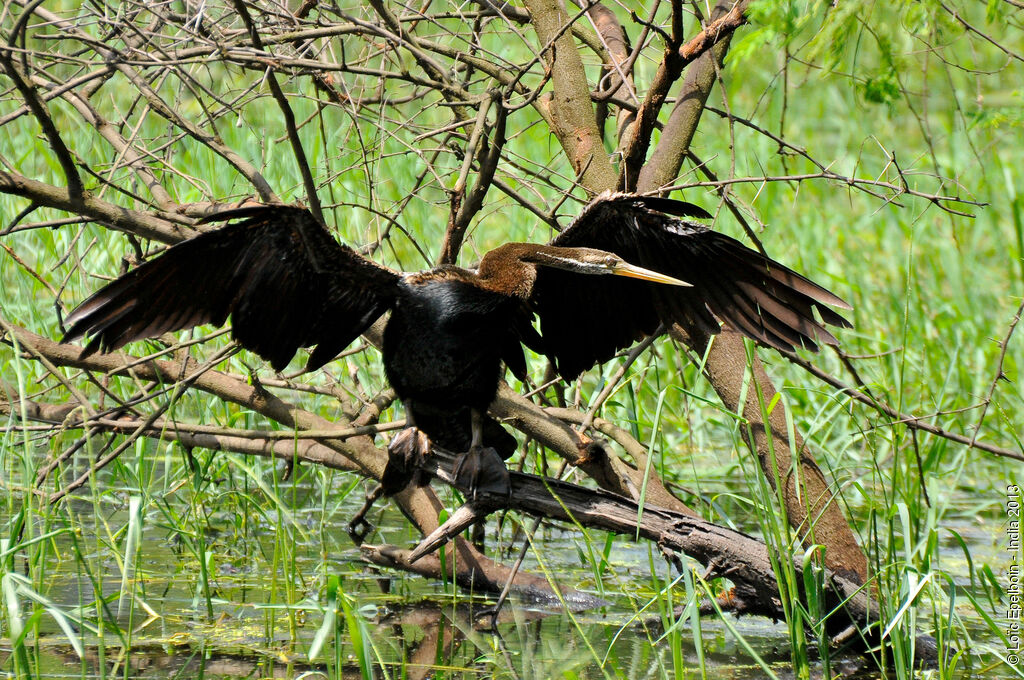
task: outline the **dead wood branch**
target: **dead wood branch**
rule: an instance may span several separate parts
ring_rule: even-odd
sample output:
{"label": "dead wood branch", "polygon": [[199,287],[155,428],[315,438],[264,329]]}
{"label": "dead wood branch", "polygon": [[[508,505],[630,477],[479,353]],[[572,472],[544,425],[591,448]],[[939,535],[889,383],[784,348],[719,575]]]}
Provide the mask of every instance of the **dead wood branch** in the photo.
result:
{"label": "dead wood branch", "polygon": [[[732,584],[730,599],[736,614],[756,614],[778,620],[784,616],[771,559],[764,543],[741,532],[716,525],[699,518],[631,500],[601,489],[591,489],[549,478],[514,472],[511,476],[512,492],[508,497],[486,493],[478,496],[472,511],[479,517],[499,509],[510,509],[536,516],[652,541],[663,548],[685,554],[706,567],[704,579],[725,578]],[[870,588],[840,574],[830,573],[824,579],[830,619],[827,627],[837,633],[854,624],[869,640],[878,636],[877,606],[870,601]],[[923,636],[917,640],[917,650],[922,659],[934,661],[936,651],[933,639]],[[442,453],[443,462],[430,470],[449,484],[456,483],[450,474],[451,457]],[[793,559],[797,574],[802,573],[804,567],[800,560],[780,555],[784,559]],[[434,534],[441,538],[444,531],[442,527]]]}
{"label": "dead wood branch", "polygon": [[[656,121],[672,86],[678,79],[687,65],[693,62],[715,45],[728,39],[734,30],[746,21],[744,12],[750,0],[741,0],[726,13],[713,21],[696,36],[686,43],[680,44],[682,36],[674,35],[666,47],[662,60],[646,96],[637,113],[634,121],[621,146],[622,168],[619,187],[623,189],[645,191],[638,184],[640,173],[645,163]],[[677,148],[681,146],[680,141],[686,141],[685,147],[689,146],[689,140],[672,140],[668,144]]]}
{"label": "dead wood branch", "polygon": [[[131,375],[144,380],[168,382],[187,381],[194,387],[231,402],[241,404],[296,431],[294,441],[255,437],[243,437],[229,431],[181,431],[156,419],[160,412],[142,421],[101,419],[82,422],[72,418],[75,409],[62,405],[48,405],[21,398],[12,392],[5,403],[0,404],[0,412],[21,416],[22,408],[30,419],[50,423],[60,422],[61,429],[81,427],[86,422],[112,432],[126,431],[135,436],[154,437],[187,445],[202,445],[210,448],[323,465],[337,469],[352,470],[376,480],[380,480],[387,454],[374,446],[368,429],[338,427],[271,394],[262,388],[213,370],[202,371],[195,361],[132,360],[121,353],[80,358],[80,347],[55,342],[8,324],[7,331],[27,351],[26,358],[37,359],[44,357],[55,365],[79,368],[111,375]],[[466,541],[458,537],[446,550],[450,552],[448,564],[459,565],[455,577],[459,582],[498,593],[511,572],[488,558]],[[400,508],[426,536],[438,527],[437,518],[443,507],[429,487],[409,487],[394,497]],[[545,579],[518,572],[515,583],[522,592],[540,596],[546,592],[548,601],[556,597]],[[599,606],[587,596],[562,588],[561,595],[581,605]],[[402,568],[401,552],[391,552],[391,564]],[[318,440],[312,441],[304,437],[303,430],[314,430]],[[526,413],[519,421],[529,423],[535,419]],[[541,421],[552,420],[541,413]],[[439,579],[441,572],[429,572]]]}
{"label": "dead wood branch", "polygon": [[[470,592],[498,594],[512,573],[507,567],[495,564],[495,568],[485,571],[472,568],[459,570],[457,574],[450,573],[454,566],[449,558],[447,565],[448,573],[443,569],[441,559],[436,555],[430,555],[414,561],[410,559],[411,551],[397,546],[363,544],[360,548],[365,559],[379,566],[410,572],[435,580],[443,579],[453,580],[461,587]],[[553,605],[562,604],[575,611],[607,606],[607,602],[598,597],[556,584],[535,575],[520,572],[514,575],[514,590],[520,596],[530,601]]]}

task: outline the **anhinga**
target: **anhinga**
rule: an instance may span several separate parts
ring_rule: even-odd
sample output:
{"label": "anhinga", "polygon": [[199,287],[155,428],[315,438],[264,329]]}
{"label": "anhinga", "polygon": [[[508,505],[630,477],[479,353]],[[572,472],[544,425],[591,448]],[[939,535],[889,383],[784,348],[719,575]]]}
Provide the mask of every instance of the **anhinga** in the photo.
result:
{"label": "anhinga", "polygon": [[[390,309],[381,349],[387,377],[405,407],[409,427],[392,440],[383,482],[386,494],[400,490],[413,476],[412,458],[427,454],[431,441],[460,455],[454,472],[468,487],[508,490],[508,478],[502,460],[515,452],[516,440],[485,414],[500,381],[502,362],[521,380],[527,373],[522,344],[549,357],[558,373],[567,381],[666,324],[678,323],[693,333],[715,334],[723,321],[754,340],[782,350],[837,343],[823,323],[848,328],[850,323],[824,305],[850,308],[842,299],[797,273],[730,238],[683,217],[711,217],[698,206],[664,198],[605,193],[589,204],[574,222],[547,245],[508,243],[485,254],[476,271],[448,265],[420,273],[399,273],[373,263],[337,241],[305,208],[272,205],[238,209],[214,216],[217,221],[244,218],[174,246],[95,293],[70,314],[65,341],[91,334],[85,353],[114,350],[132,341],[207,323],[221,325],[231,316],[233,338],[281,371],[300,347],[315,346],[306,364],[309,371],[323,366]],[[539,316],[539,333],[531,324]]]}

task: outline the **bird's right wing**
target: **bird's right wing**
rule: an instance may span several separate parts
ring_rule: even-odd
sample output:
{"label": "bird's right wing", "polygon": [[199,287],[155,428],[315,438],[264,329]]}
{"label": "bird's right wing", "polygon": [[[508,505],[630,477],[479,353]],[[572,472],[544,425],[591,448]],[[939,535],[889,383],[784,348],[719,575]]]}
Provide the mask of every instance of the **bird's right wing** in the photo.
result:
{"label": "bird's right wing", "polygon": [[283,370],[299,347],[317,345],[306,366],[312,371],[332,359],[394,304],[400,275],[366,259],[336,241],[306,208],[269,205],[224,212],[211,220],[246,218],[176,245],[109,284],[83,302],[69,316],[65,341],[91,335],[85,353],[114,350],[129,342],[207,323],[222,325],[230,314],[233,336],[244,347],[267,359],[275,370]]}
{"label": "bird's right wing", "polygon": [[[572,379],[595,363],[609,360],[615,352],[656,331],[660,324],[678,323],[693,334],[717,334],[722,320],[749,337],[777,349],[792,351],[796,346],[816,350],[818,342],[837,343],[824,324],[849,327],[848,321],[825,305],[850,308],[846,302],[809,279],[729,237],[681,217],[709,217],[700,207],[672,199],[607,193],[592,201],[572,224],[551,242],[553,246],[594,248],[615,253],[629,263],[686,281],[689,287],[668,286],[615,276],[586,276],[548,267],[539,267],[532,298],[538,314],[546,353],[555,359],[561,376]],[[814,318],[816,309],[823,322]]]}

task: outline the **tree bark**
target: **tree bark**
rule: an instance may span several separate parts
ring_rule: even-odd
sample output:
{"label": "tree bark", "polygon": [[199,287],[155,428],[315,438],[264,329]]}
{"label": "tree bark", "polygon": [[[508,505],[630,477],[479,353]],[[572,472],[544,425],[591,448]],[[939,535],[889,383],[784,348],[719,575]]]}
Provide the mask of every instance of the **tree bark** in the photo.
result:
{"label": "tree bark", "polygon": [[[748,361],[742,337],[727,330],[716,337],[705,366],[705,374],[727,408],[747,419],[752,425],[744,435],[773,488],[781,488],[789,522],[807,545],[820,544],[826,547],[824,562],[832,570],[866,584],[868,580],[867,560],[830,487],[799,434],[790,442],[783,408],[775,408],[767,424],[762,421],[760,403],[770,403],[776,390],[756,355],[751,363],[756,391],[749,391],[745,404],[740,402]],[[641,171],[638,192],[658,191],[677,177],[728,46],[731,33],[713,44],[703,44],[703,53],[689,64],[674,108],[656,146]],[[562,116],[554,116],[555,133],[575,167],[594,167],[602,170],[584,174],[581,182],[590,193],[616,188],[602,169],[610,166],[606,155],[597,156],[592,146],[579,144],[580,130],[589,129],[584,117],[593,117],[588,89],[577,86],[561,91],[557,89],[558,82],[576,83],[583,68],[577,61],[557,50],[553,65],[558,104],[578,114],[569,125]],[[539,37],[543,43],[568,19],[565,14],[539,1],[532,7]],[[707,344],[707,338],[690,338],[677,327],[671,332],[702,357]],[[724,17],[735,9],[732,2],[718,2],[712,18]],[[792,465],[791,451],[798,451],[799,471]]]}

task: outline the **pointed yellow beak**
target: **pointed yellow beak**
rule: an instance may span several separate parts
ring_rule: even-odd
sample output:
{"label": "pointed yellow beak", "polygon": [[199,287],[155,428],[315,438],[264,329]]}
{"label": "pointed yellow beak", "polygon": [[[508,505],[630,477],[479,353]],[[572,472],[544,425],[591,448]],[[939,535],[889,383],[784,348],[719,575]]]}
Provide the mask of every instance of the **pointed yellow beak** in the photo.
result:
{"label": "pointed yellow beak", "polygon": [[692,287],[692,284],[664,274],[623,262],[614,266],[611,273],[615,275],[630,277],[658,283],[688,287]]}

